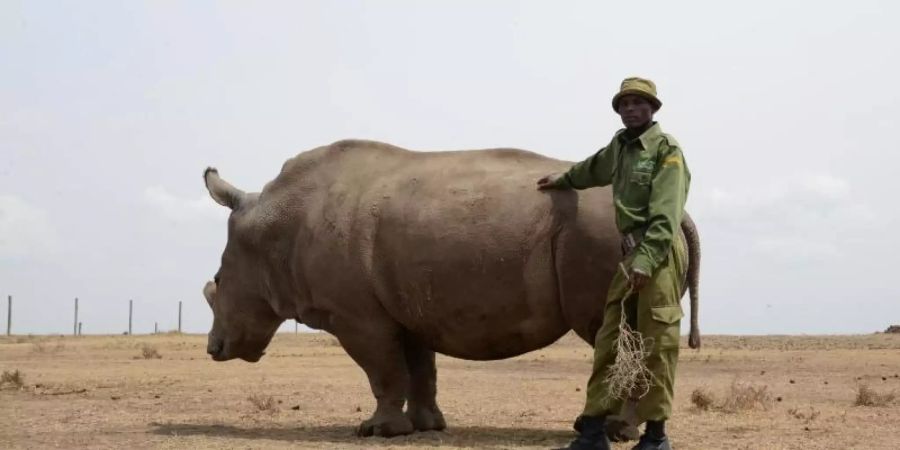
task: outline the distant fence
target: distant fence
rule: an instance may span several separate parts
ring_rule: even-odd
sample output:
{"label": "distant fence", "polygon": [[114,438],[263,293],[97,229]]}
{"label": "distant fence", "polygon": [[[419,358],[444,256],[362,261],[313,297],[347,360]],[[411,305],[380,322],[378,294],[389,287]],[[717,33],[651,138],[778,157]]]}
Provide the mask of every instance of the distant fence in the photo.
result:
{"label": "distant fence", "polygon": [[[79,319],[79,299],[77,296],[74,301],[73,330],[73,336],[78,336],[82,335],[83,327],[83,323]],[[7,301],[7,319],[6,336],[12,336],[13,296],[8,294]],[[133,299],[129,299],[128,304],[128,325],[126,334],[130,335],[133,334],[133,328],[134,306]],[[182,333],[183,304],[180,300],[177,303],[177,332]],[[154,322],[154,334],[159,333],[158,322]]]}
{"label": "distant fence", "polygon": [[[83,327],[83,323],[79,317],[79,298],[75,296],[74,301],[73,329],[73,336],[78,336],[82,335]],[[12,333],[13,298],[12,294],[7,296],[7,320],[6,335],[11,337]],[[133,299],[129,299],[128,304],[128,321],[126,334],[130,335],[133,334],[133,328],[134,306]],[[177,303],[177,332],[182,333],[183,304],[180,300]],[[154,334],[159,333],[158,322],[154,322]],[[295,322],[294,333],[298,333],[298,323]]]}

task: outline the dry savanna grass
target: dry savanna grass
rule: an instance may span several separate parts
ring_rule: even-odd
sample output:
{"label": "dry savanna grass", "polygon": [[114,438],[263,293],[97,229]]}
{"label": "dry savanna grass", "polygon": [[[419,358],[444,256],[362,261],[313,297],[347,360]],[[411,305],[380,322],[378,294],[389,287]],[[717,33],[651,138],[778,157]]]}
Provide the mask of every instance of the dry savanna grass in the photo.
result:
{"label": "dry savanna grass", "polygon": [[24,384],[24,377],[19,370],[9,371],[4,370],[0,376],[0,388],[6,388],[21,389]]}
{"label": "dry savanna grass", "polygon": [[691,394],[690,400],[696,410],[703,411],[716,410],[731,413],[754,410],[767,410],[773,401],[767,385],[748,383],[734,380],[724,395],[717,396],[708,389],[703,387],[695,389]]}
{"label": "dry savanna grass", "polygon": [[802,421],[807,424],[812,422],[821,415],[820,411],[812,407],[806,408],[792,408],[788,410],[788,414],[794,418]]}
{"label": "dry savanna grass", "polygon": [[854,403],[855,406],[864,406],[885,407],[891,405],[896,399],[896,395],[894,391],[887,393],[880,393],[865,384],[860,384],[857,389],[855,402]]}
{"label": "dry savanna grass", "polygon": [[274,412],[276,408],[276,402],[274,398],[269,395],[257,394],[252,394],[246,399],[259,411],[263,411]]}
{"label": "dry savanna grass", "polygon": [[144,344],[141,349],[141,353],[140,357],[144,359],[161,359],[162,357],[158,350],[155,346],[148,345]]}
{"label": "dry savanna grass", "polygon": [[[583,407],[584,389],[591,368],[591,348],[570,334],[548,348],[503,361],[477,362],[438,356],[438,401],[450,426],[446,432],[419,433],[391,439],[355,437],[356,426],[373,412],[375,405],[366,377],[329,334],[278,334],[260,363],[212,362],[205,353],[206,336],[168,333],[151,336],[0,337],[0,448],[199,449],[253,448],[352,449],[547,449],[564,445],[573,438],[572,423]],[[674,448],[681,450],[738,449],[896,449],[900,404],[890,396],[900,391],[900,334],[887,333],[865,336],[706,336],[701,351],[681,349],[672,418],[667,425]],[[143,358],[145,347],[166,358]],[[633,443],[616,443],[614,450],[630,449]],[[45,351],[35,351],[35,342],[42,342]],[[62,351],[50,351],[60,342]]]}
{"label": "dry savanna grass", "polygon": [[65,345],[63,341],[58,340],[54,343],[50,343],[46,341],[36,341],[32,343],[32,351],[35,353],[50,353],[48,354],[58,353],[65,350]]}
{"label": "dry savanna grass", "polygon": [[715,407],[716,403],[716,400],[713,394],[706,388],[700,387],[692,391],[690,398],[692,404],[698,411],[707,411]]}

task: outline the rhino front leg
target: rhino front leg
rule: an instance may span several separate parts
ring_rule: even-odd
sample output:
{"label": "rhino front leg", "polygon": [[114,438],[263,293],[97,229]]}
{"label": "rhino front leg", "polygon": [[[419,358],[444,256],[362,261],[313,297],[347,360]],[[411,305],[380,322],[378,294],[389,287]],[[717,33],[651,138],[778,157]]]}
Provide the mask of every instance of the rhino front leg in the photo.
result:
{"label": "rhino front leg", "polygon": [[410,379],[407,401],[406,415],[411,421],[417,431],[444,430],[446,425],[443,415],[436,402],[436,376],[435,353],[422,345],[420,341],[411,336],[406,336],[404,342],[406,362],[409,371]]}
{"label": "rhino front leg", "polygon": [[377,403],[376,409],[371,418],[361,423],[357,430],[357,435],[364,437],[375,435],[385,437],[409,434],[414,431],[413,424],[403,412],[403,408],[409,386],[409,375],[404,357],[404,347],[398,333],[364,332],[359,329],[338,337],[343,347],[355,362],[365,371]]}

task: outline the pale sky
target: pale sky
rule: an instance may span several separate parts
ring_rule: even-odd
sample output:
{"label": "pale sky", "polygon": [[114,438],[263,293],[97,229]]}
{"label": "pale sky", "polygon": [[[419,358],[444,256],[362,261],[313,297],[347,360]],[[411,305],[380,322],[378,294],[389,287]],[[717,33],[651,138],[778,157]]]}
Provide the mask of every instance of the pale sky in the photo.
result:
{"label": "pale sky", "polygon": [[609,102],[623,77],[638,75],[656,80],[663,106],[656,120],[680,141],[693,176],[688,208],[698,224],[703,244],[701,331],[716,334],[870,333],[900,322],[900,283],[896,283],[900,221],[895,178],[900,146],[892,134],[900,124],[900,3],[885,1],[621,2],[525,1],[85,2],[4,1],[0,2],[0,322],[5,326],[7,294],[14,295],[13,333],[71,333],[73,297],[79,297],[84,333],[120,333],[127,328],[128,299],[135,299],[135,334],[176,328],[178,299],[184,301],[184,331],[206,333],[213,319],[200,290],[215,272],[225,239],[227,211],[210,200],[200,178],[206,165],[218,166],[223,177],[244,190],[257,191],[296,153],[348,137],[380,140],[413,149],[523,148],[565,160],[580,161],[604,145],[621,125]]}

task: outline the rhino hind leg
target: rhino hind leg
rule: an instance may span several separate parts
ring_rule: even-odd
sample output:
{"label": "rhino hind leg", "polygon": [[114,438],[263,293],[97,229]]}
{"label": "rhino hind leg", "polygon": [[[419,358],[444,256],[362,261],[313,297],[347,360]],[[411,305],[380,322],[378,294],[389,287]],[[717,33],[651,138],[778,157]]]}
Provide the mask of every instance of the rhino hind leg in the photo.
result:
{"label": "rhino hind leg", "polygon": [[405,336],[404,341],[404,351],[406,362],[410,377],[409,389],[407,395],[407,408],[405,413],[412,423],[415,429],[419,431],[442,430],[446,429],[446,423],[442,413],[436,402],[436,376],[435,355],[434,351],[424,347],[418,340],[411,336]]}
{"label": "rhino hind leg", "polygon": [[390,437],[409,434],[414,431],[413,422],[402,412],[409,386],[409,375],[403,355],[402,341],[394,333],[368,333],[356,330],[343,336],[338,336],[344,349],[365,372],[377,403],[376,409],[371,418],[362,422],[357,429],[357,435],[363,437],[373,436]]}

